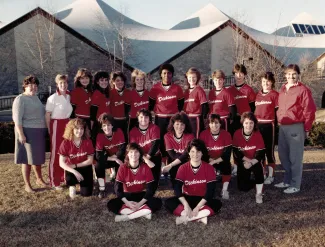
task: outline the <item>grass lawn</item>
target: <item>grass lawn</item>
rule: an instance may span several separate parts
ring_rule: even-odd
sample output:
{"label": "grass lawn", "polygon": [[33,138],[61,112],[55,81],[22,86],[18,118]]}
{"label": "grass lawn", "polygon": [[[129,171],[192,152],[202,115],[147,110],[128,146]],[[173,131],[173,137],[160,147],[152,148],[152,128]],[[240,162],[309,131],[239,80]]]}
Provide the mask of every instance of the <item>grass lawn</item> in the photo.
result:
{"label": "grass lawn", "polygon": [[[281,189],[277,189],[270,185],[266,187],[264,201],[260,206],[255,203],[255,190],[247,193],[237,191],[235,179],[230,184],[230,200],[223,202],[221,213],[208,219],[208,226],[196,222],[178,226],[175,225],[175,217],[171,215],[164,209],[153,215],[152,220],[140,219],[128,222],[115,223],[113,214],[106,209],[106,202],[112,195],[105,199],[99,199],[95,196],[88,198],[77,197],[73,202],[68,196],[68,190],[56,191],[40,188],[37,193],[31,194],[25,193],[19,165],[13,165],[13,154],[0,155],[0,246],[139,246],[262,246],[325,246],[325,150],[305,151],[304,163],[303,184],[300,193],[292,195],[284,195]],[[163,199],[172,195],[172,192],[166,184],[155,194]],[[284,171],[278,166],[276,173],[276,182],[280,182]],[[43,172],[47,177],[47,166],[44,166]],[[222,184],[218,182],[217,197]],[[32,185],[36,188],[34,177],[32,175]],[[112,190],[112,184],[107,184],[108,188]]]}

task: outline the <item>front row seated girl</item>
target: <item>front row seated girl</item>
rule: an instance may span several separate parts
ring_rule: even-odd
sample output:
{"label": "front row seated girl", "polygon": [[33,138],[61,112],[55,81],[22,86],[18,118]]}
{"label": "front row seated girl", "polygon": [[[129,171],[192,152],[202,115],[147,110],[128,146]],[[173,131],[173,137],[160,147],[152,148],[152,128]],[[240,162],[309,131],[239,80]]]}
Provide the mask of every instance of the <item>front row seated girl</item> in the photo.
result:
{"label": "front row seated girl", "polygon": [[216,174],[213,166],[207,163],[208,161],[208,151],[203,141],[198,139],[194,139],[187,145],[187,152],[191,160],[180,166],[177,172],[175,186],[174,188],[176,196],[166,200],[165,205],[166,209],[178,217],[176,219],[176,224],[185,224],[190,221],[200,221],[207,225],[207,217],[213,215],[219,211],[222,205],[220,201],[214,198],[216,183]]}
{"label": "front row seated girl", "polygon": [[151,219],[151,214],[160,209],[162,205],[161,199],[153,197],[156,189],[155,181],[151,171],[147,164],[144,163],[143,156],[143,152],[140,146],[136,143],[129,143],[126,152],[125,164],[120,167],[117,174],[115,185],[115,191],[117,198],[109,200],[107,204],[108,210],[116,214],[115,218],[115,222],[126,221],[141,217]]}
{"label": "front row seated girl", "polygon": [[81,196],[91,196],[93,189],[93,177],[92,166],[94,153],[94,149],[92,143],[90,139],[89,132],[87,125],[85,121],[79,118],[76,118],[69,121],[65,129],[63,137],[64,139],[60,146],[58,152],[60,156],[59,159],[60,167],[65,170],[65,177],[66,183],[69,187],[69,194],[72,199],[76,197],[76,189],[75,185],[79,183],[80,185],[80,192]]}

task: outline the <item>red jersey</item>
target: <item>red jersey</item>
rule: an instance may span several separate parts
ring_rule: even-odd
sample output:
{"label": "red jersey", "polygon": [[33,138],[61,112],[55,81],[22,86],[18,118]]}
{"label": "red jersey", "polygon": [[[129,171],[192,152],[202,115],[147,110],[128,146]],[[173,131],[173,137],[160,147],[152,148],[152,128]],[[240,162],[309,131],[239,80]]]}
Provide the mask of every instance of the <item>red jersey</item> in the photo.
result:
{"label": "red jersey", "polygon": [[273,122],[275,119],[275,110],[278,106],[278,97],[279,93],[274,90],[272,90],[265,94],[263,94],[261,90],[257,93],[255,103],[255,113],[254,113],[259,123],[266,123]]}
{"label": "red jersey", "polygon": [[129,97],[129,95],[130,91],[129,91],[126,89],[125,88],[122,92],[118,92],[115,88],[110,91],[111,109],[111,113],[115,120],[116,119],[124,119],[126,118],[125,113],[125,105]]}
{"label": "red jersey", "polygon": [[135,90],[137,89],[133,89],[130,93],[129,91],[129,96],[126,100],[126,103],[131,106],[130,111],[130,113],[129,114],[131,118],[135,118],[138,116],[136,115],[139,110],[144,109],[142,108],[148,109],[149,105],[149,91],[145,90],[143,92],[141,96],[139,93]]}
{"label": "red jersey", "polygon": [[184,194],[192,196],[199,196],[204,197],[206,193],[207,189],[207,185],[208,183],[216,181],[216,175],[214,167],[207,163],[203,161],[202,162],[200,166],[196,172],[195,173],[189,161],[180,166],[177,172],[176,179],[184,183],[182,189]]}
{"label": "red jersey", "polygon": [[93,155],[94,155],[94,150],[91,139],[81,140],[81,141],[78,147],[73,141],[72,141],[65,139],[64,139],[61,144],[58,151],[58,154],[65,157],[66,158],[65,162],[70,165],[73,164],[77,164],[87,160],[88,156]]}
{"label": "red jersey", "polygon": [[246,140],[243,133],[243,129],[241,128],[236,131],[233,138],[233,146],[238,149],[242,152],[244,156],[252,160],[255,156],[256,151],[262,150],[265,148],[264,143],[262,136],[259,131],[253,131],[251,135],[248,140]]}
{"label": "red jersey", "polygon": [[288,125],[298,123],[304,123],[304,127],[305,131],[309,131],[315,118],[316,106],[311,93],[310,89],[308,88],[299,81],[295,86],[290,87],[288,91],[286,88],[286,84],[282,86],[279,92],[279,96],[278,101],[279,108],[277,112],[278,122],[283,125]]}
{"label": "red jersey", "polygon": [[[149,124],[148,128],[144,134],[138,127],[133,127],[129,134],[130,142],[130,143],[134,142],[139,144],[143,150],[145,154],[148,154],[152,145],[152,142],[160,139],[160,130],[158,126],[154,124]],[[159,152],[159,150],[158,150],[156,154],[160,153]]]}
{"label": "red jersey", "polygon": [[183,99],[184,97],[182,89],[179,85],[173,84],[170,85],[168,89],[164,88],[161,82],[154,85],[153,86],[150,91],[149,96],[152,99],[156,101],[154,111],[157,115],[157,116],[164,117],[169,117],[179,112],[178,107],[178,100]]}
{"label": "red jersey", "polygon": [[210,90],[208,98],[209,98],[209,114],[219,114],[221,118],[224,118],[229,117],[230,112],[229,107],[235,105],[235,101],[234,98],[229,91],[225,88],[224,88],[219,92],[215,90],[214,89]]}
{"label": "red jersey", "polygon": [[207,150],[208,148],[210,158],[215,159],[219,158],[222,154],[225,148],[226,148],[232,145],[232,139],[230,133],[222,129],[221,128],[218,137],[214,137],[211,133],[210,129],[208,129],[201,132],[199,139],[201,139],[206,144]]}
{"label": "red jersey", "polygon": [[117,153],[121,145],[125,143],[124,135],[122,131],[118,128],[115,132],[114,131],[111,138],[108,138],[104,133],[100,133],[97,135],[96,142],[96,151],[103,151],[105,150],[108,155],[111,156]]}
{"label": "red jersey", "polygon": [[146,188],[146,184],[151,182],[155,180],[154,179],[151,171],[149,167],[144,163],[142,163],[135,172],[129,167],[126,165],[121,165],[118,170],[116,181],[123,183],[123,191],[126,192],[132,193],[141,192],[145,190]]}
{"label": "red jersey", "polygon": [[101,114],[105,113],[110,114],[110,99],[106,97],[103,93],[96,89],[92,96],[91,101],[91,105],[97,106],[98,108],[97,114],[96,116],[97,120]]}
{"label": "red jersey", "polygon": [[91,93],[82,87],[76,87],[71,93],[71,104],[75,106],[76,107],[75,112],[76,117],[86,118],[90,118],[90,111],[91,97]]}
{"label": "red jersey", "polygon": [[254,102],[255,100],[255,93],[254,91],[249,85],[245,84],[238,89],[237,88],[235,85],[230,86],[228,89],[231,95],[234,97],[236,106],[237,108],[237,112],[240,116],[241,115],[245,112],[251,112],[251,107],[250,109],[249,103]]}
{"label": "red jersey", "polygon": [[184,110],[189,117],[196,117],[201,115],[201,105],[208,102],[207,101],[206,94],[204,90],[201,86],[196,86],[190,93],[190,89],[187,89],[184,93]]}
{"label": "red jersey", "polygon": [[165,134],[164,139],[166,150],[167,151],[172,150],[176,152],[181,154],[185,151],[187,146],[190,141],[194,139],[194,135],[190,133],[188,134],[186,134],[184,133],[181,139],[177,139],[174,135],[174,134],[169,132]]}

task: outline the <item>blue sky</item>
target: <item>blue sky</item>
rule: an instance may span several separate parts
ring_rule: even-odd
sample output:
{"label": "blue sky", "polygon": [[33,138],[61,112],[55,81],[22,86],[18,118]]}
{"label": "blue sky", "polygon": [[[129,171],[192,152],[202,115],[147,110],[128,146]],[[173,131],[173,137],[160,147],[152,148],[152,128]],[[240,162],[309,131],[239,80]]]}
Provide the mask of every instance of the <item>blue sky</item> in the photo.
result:
{"label": "blue sky", "polygon": [[[234,17],[235,13],[240,13],[245,16],[244,21],[252,27],[265,32],[272,32],[278,27],[284,26],[295,17],[302,12],[306,12],[312,15],[315,19],[321,21],[325,26],[325,17],[324,13],[325,7],[325,0],[273,0],[269,1],[265,0],[162,0],[103,0],[114,8],[118,10],[124,9],[125,14],[129,17],[144,24],[155,27],[164,29],[168,29],[180,22],[209,3],[213,4],[222,11],[229,15]],[[69,4],[77,0],[0,0],[0,20],[7,23],[19,17],[30,10],[39,5],[45,9],[49,6],[53,10],[59,10]],[[96,0],[86,0],[90,2]]]}

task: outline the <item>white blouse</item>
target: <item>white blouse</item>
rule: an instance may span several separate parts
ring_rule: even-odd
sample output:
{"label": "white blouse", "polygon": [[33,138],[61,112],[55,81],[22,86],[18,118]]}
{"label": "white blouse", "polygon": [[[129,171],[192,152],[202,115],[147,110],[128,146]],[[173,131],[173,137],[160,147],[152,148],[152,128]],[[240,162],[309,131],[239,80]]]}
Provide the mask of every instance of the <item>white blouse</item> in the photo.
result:
{"label": "white blouse", "polygon": [[69,118],[71,114],[73,109],[70,102],[70,95],[66,94],[66,97],[62,95],[58,94],[58,92],[56,92],[49,97],[46,104],[46,112],[50,112],[51,114],[51,119],[65,119]]}

